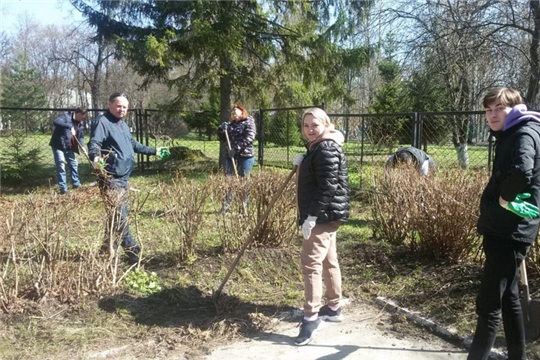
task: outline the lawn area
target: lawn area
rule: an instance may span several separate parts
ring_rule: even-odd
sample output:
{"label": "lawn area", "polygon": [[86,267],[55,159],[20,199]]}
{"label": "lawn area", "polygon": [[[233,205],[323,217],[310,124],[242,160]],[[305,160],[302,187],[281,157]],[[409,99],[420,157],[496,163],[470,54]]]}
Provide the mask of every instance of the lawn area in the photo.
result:
{"label": "lawn area", "polygon": [[[135,341],[149,344],[143,357],[163,356],[187,346],[195,359],[213,346],[265,329],[275,314],[302,306],[303,290],[299,263],[300,233],[294,225],[294,192],[291,182],[277,204],[270,226],[244,254],[218,298],[214,294],[237,255],[240,247],[275,190],[285,178],[287,171],[270,170],[254,171],[252,189],[266,187],[251,194],[249,217],[226,216],[220,211],[224,184],[219,171],[211,160],[180,164],[172,161],[159,172],[145,175],[135,174],[131,180],[131,229],[142,246],[144,259],[138,266],[129,267],[120,256],[110,261],[98,251],[103,237],[104,211],[98,189],[88,174],[83,188],[63,197],[47,186],[36,187],[32,193],[1,196],[3,219],[12,219],[2,226],[1,268],[2,330],[0,357],[8,359],[81,358],[95,350]],[[480,278],[480,262],[476,259],[455,264],[425,261],[402,246],[395,246],[373,236],[373,223],[368,190],[354,191],[350,221],[339,229],[338,250],[342,265],[344,296],[359,301],[373,302],[376,296],[383,296],[457,331],[461,337],[471,336],[475,320],[474,301]],[[188,212],[198,204],[203,204],[197,214]],[[193,229],[194,221],[200,222],[199,230],[189,233]],[[77,231],[67,231],[76,223]],[[528,348],[536,352],[534,343]]]}

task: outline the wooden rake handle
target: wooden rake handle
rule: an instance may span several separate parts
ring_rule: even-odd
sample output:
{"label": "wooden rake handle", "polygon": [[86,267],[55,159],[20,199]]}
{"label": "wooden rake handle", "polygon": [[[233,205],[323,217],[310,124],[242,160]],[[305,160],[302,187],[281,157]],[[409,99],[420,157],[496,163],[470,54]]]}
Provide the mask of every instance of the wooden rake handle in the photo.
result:
{"label": "wooden rake handle", "polygon": [[[232,149],[228,133],[228,129],[226,127],[224,130],[228,147],[228,150],[230,150]],[[238,174],[235,159],[233,158],[231,158],[231,161],[233,165],[234,172],[236,176],[237,178],[238,176]]]}
{"label": "wooden rake handle", "polygon": [[297,166],[295,166],[272,199],[263,214],[259,219],[255,227],[252,229],[234,261],[231,265],[225,277],[222,281],[219,287],[214,294],[214,301],[220,296],[223,289],[225,285],[239,261],[245,251],[250,244],[254,241],[255,235],[258,229],[267,218],[275,203],[282,193],[289,182],[296,172]]}

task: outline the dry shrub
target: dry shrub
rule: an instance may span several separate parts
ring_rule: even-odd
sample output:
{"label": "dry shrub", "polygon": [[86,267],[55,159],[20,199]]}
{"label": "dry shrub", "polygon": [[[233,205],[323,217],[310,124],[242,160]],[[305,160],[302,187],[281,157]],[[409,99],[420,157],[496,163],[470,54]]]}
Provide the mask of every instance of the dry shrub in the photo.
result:
{"label": "dry shrub", "polygon": [[82,189],[76,197],[69,195],[60,196],[53,193],[48,197],[42,198],[29,194],[22,200],[5,204],[0,211],[4,221],[0,229],[0,305],[5,312],[17,312],[26,311],[24,303],[28,300],[40,303],[53,299],[61,303],[75,304],[84,303],[83,298],[110,290],[115,286],[110,271],[110,263],[97,256],[96,252],[88,242],[92,235],[83,233],[82,229],[89,231],[92,227],[80,208],[95,200],[91,194],[85,194]]}
{"label": "dry shrub", "polygon": [[[248,178],[223,177],[222,186],[218,188],[222,200],[226,198],[228,190],[231,196],[230,208],[228,212],[222,211],[219,223],[222,252],[234,252],[240,249],[247,240],[249,235],[261,220],[260,227],[255,231],[250,247],[276,247],[291,244],[296,234],[296,222],[295,185],[294,178],[288,182],[270,210],[266,219],[261,221],[270,204],[287,179],[287,174],[274,171],[252,172]],[[247,206],[243,205],[247,200]]]}
{"label": "dry shrub", "polygon": [[476,173],[459,170],[438,171],[435,176],[425,177],[410,169],[395,169],[375,178],[375,190],[371,198],[375,236],[386,240],[395,245],[405,244],[412,252],[417,253],[427,259],[456,262],[467,258],[478,245],[479,237],[476,232],[480,196],[487,180],[485,173]]}
{"label": "dry shrub", "polygon": [[171,180],[171,182],[162,188],[160,199],[164,207],[165,217],[166,236],[172,241],[173,248],[173,252],[178,254],[178,260],[183,261],[194,255],[196,251],[195,242],[205,216],[204,211],[205,207],[211,196],[212,180],[208,181],[203,184],[186,178],[181,173],[177,173]]}

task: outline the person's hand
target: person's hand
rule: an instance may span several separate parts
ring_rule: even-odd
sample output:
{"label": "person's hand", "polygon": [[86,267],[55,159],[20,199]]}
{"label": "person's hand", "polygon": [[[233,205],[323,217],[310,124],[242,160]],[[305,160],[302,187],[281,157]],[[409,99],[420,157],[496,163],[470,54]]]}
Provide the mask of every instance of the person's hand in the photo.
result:
{"label": "person's hand", "polygon": [[71,129],[71,134],[74,136],[76,136],[76,132],[73,126]]}
{"label": "person's hand", "polygon": [[530,198],[532,194],[526,193],[519,193],[513,201],[504,204],[504,202],[500,202],[501,206],[519,216],[525,218],[535,218],[539,216],[539,208],[532,204],[524,201],[524,199]]}
{"label": "person's hand", "polygon": [[157,148],[156,149],[156,154],[160,160],[166,159],[167,158],[171,155],[170,151],[168,147],[159,147]]}
{"label": "person's hand", "polygon": [[292,162],[293,166],[300,166],[304,158],[304,154],[299,154],[295,156]]}
{"label": "person's hand", "polygon": [[229,150],[228,151],[228,156],[232,159],[233,159],[237,152],[235,149],[231,149]]}
{"label": "person's hand", "polygon": [[303,237],[306,241],[310,236],[313,228],[315,227],[317,218],[316,216],[308,216],[306,220],[304,222],[302,226],[302,231]]}
{"label": "person's hand", "polygon": [[105,167],[105,163],[104,159],[98,156],[97,156],[93,159],[94,167],[98,167],[102,169],[106,168]]}
{"label": "person's hand", "polygon": [[223,123],[219,125],[219,129],[224,130],[226,130],[228,126],[228,123],[227,122],[223,122]]}

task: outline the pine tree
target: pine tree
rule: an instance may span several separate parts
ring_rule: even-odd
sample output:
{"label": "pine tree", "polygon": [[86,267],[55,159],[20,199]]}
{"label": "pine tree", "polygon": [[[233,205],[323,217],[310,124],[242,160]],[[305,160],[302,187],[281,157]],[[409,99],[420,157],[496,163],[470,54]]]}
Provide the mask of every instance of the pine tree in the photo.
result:
{"label": "pine tree", "polygon": [[[21,108],[40,108],[49,107],[41,81],[41,75],[37,69],[29,67],[27,59],[23,55],[19,55],[11,66],[3,75],[2,98],[2,106],[6,107]],[[10,124],[9,128],[23,130],[27,133],[35,131],[43,127],[47,119],[47,114],[44,112],[13,110],[7,110],[2,113],[2,121],[6,123]]]}

